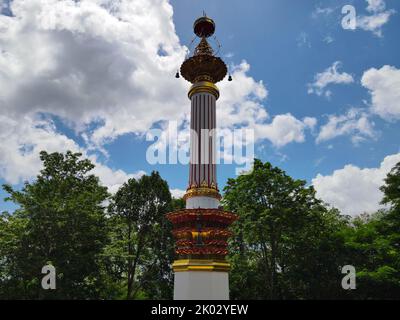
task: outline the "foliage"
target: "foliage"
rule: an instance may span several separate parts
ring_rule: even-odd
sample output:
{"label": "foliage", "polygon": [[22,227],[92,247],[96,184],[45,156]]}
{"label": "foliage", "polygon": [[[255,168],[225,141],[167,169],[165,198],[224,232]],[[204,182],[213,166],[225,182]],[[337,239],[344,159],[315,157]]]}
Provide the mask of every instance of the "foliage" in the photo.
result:
{"label": "foliage", "polygon": [[315,196],[314,188],[305,186],[305,181],[295,180],[290,177],[284,172],[268,163],[264,164],[256,158],[252,172],[240,176],[235,179],[229,179],[225,191],[224,202],[227,208],[239,214],[239,220],[234,224],[233,229],[235,236],[231,242],[232,279],[233,285],[232,297],[238,299],[249,298],[253,299],[318,298],[329,297],[332,281],[337,279],[331,276],[337,274],[339,266],[331,261],[341,258],[338,249],[342,246],[341,239],[336,235],[343,223],[336,211],[329,211]]}
{"label": "foliage", "polygon": [[[68,152],[64,155],[59,153],[48,153],[43,151],[39,154],[44,166],[34,183],[26,183],[21,191],[15,191],[10,185],[4,185],[4,190],[10,194],[8,199],[20,206],[12,215],[3,212],[0,218],[1,223],[0,227],[1,295],[7,298],[29,299],[36,298],[80,299],[99,298],[101,294],[98,289],[101,285],[102,277],[100,265],[100,254],[107,240],[107,231],[103,203],[108,197],[107,189],[99,184],[98,178],[88,173],[95,167],[88,159],[80,160],[81,154]],[[58,289],[53,292],[41,289],[42,267],[47,264],[52,264],[56,269]]]}
{"label": "foliage", "polygon": [[139,180],[129,179],[112,198],[108,210],[110,216],[111,234],[112,241],[105,251],[114,264],[113,268],[120,279],[126,278],[126,298],[171,298],[172,271],[170,266],[173,258],[173,241],[169,225],[164,216],[171,208],[171,197],[168,185],[160,176],[158,172],[153,172],[150,176],[143,175]]}

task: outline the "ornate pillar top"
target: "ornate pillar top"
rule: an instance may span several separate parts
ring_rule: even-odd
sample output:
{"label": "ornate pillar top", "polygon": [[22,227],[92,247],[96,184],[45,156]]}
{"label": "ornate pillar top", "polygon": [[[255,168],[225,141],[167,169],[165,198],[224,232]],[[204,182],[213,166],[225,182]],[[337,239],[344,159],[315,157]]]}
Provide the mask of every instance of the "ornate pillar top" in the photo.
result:
{"label": "ornate pillar top", "polygon": [[227,75],[227,66],[221,58],[214,55],[214,51],[207,41],[207,38],[214,34],[215,28],[215,22],[210,18],[205,16],[196,20],[194,24],[194,33],[201,39],[194,51],[193,55],[189,58],[185,60],[181,66],[180,71],[181,75],[188,81],[194,84],[200,82],[209,82],[214,84],[222,80]]}

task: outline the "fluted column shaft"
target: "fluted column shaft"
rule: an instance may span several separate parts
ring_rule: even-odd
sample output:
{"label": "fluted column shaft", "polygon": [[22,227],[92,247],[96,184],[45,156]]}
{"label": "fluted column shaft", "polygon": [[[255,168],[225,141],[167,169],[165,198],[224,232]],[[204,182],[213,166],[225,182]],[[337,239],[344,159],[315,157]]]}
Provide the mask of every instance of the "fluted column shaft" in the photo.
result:
{"label": "fluted column shaft", "polygon": [[206,92],[200,92],[191,96],[191,116],[190,127],[191,131],[190,136],[190,155],[189,178],[189,188],[203,187],[216,188],[217,184],[216,174],[215,143],[216,113],[216,98],[213,94]]}

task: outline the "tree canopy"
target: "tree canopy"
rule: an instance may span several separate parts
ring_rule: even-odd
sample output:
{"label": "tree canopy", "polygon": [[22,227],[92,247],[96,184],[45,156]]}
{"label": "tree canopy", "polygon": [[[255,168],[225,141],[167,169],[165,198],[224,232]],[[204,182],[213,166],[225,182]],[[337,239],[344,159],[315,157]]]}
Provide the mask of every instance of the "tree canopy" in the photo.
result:
{"label": "tree canopy", "polygon": [[[384,193],[383,204],[391,204],[390,208],[368,215],[362,215],[353,219],[342,215],[337,209],[331,208],[317,199],[313,188],[305,186],[307,182],[293,179],[280,169],[255,159],[253,171],[233,179],[229,179],[225,190],[224,203],[227,208],[238,213],[240,217],[233,227],[235,236],[231,241],[230,257],[232,264],[231,281],[232,297],[239,299],[400,299],[399,232],[400,164],[396,166],[388,176],[382,189]],[[341,286],[341,281],[345,274],[341,273],[343,266],[352,265],[356,270],[357,290],[344,290]]]}
{"label": "tree canopy", "polygon": [[112,243],[106,249],[108,255],[120,269],[119,277],[122,281],[126,276],[126,298],[131,299],[135,297],[160,298],[172,298],[172,274],[171,265],[173,258],[173,242],[170,225],[164,216],[171,208],[171,195],[167,183],[160,176],[158,172],[152,172],[150,176],[143,175],[139,180],[130,179],[122,186],[112,198],[108,210],[110,217]]}
{"label": "tree canopy", "polygon": [[[99,291],[101,278],[99,263],[102,250],[107,241],[107,233],[104,203],[108,196],[107,187],[101,186],[97,177],[89,173],[95,167],[88,159],[80,159],[81,154],[68,152],[64,155],[59,153],[48,153],[43,151],[39,154],[44,166],[34,183],[26,183],[20,192],[7,185],[3,187],[10,195],[7,199],[14,202],[20,207],[12,214],[2,213],[0,220],[0,268],[1,294],[11,298],[37,298],[82,299],[102,297]],[[42,267],[47,264],[52,264],[56,269],[58,289],[51,293],[41,289]]]}
{"label": "tree canopy", "polygon": [[[39,154],[44,166],[36,178],[18,190],[9,185],[2,186],[8,194],[7,200],[16,203],[17,209],[12,212],[0,212],[0,299],[172,299],[173,277],[171,266],[174,257],[174,245],[169,222],[164,218],[167,212],[185,207],[185,200],[172,198],[166,181],[156,172],[126,181],[112,196],[91,171],[95,165],[78,153],[43,153]],[[223,204],[225,208],[238,214],[239,218],[232,226],[233,236],[229,242],[230,252],[229,257],[232,267],[230,278],[230,293],[232,299],[400,299],[400,163],[388,174],[381,189],[383,193],[382,203],[386,208],[372,214],[362,214],[354,218],[345,216],[316,197],[315,190],[304,181],[294,179],[278,168],[256,159],[252,170],[228,181],[224,190]],[[41,268],[46,265],[55,266],[57,289],[43,290]],[[356,290],[344,290],[341,285],[343,277],[342,268],[347,265],[354,266],[356,273]]]}

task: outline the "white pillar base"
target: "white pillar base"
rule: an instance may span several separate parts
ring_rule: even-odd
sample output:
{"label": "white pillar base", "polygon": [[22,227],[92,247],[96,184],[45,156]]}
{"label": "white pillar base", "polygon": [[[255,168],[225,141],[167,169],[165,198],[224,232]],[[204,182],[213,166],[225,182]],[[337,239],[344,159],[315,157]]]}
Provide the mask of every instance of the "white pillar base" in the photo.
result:
{"label": "white pillar base", "polygon": [[187,199],[186,202],[186,209],[190,209],[205,208],[209,209],[209,208],[213,209],[217,209],[220,205],[220,201],[217,199],[212,197],[202,196],[198,196],[196,197],[192,197]]}
{"label": "white pillar base", "polygon": [[229,276],[228,272],[204,271],[184,271],[180,272],[175,272],[174,277],[174,300],[229,300]]}

